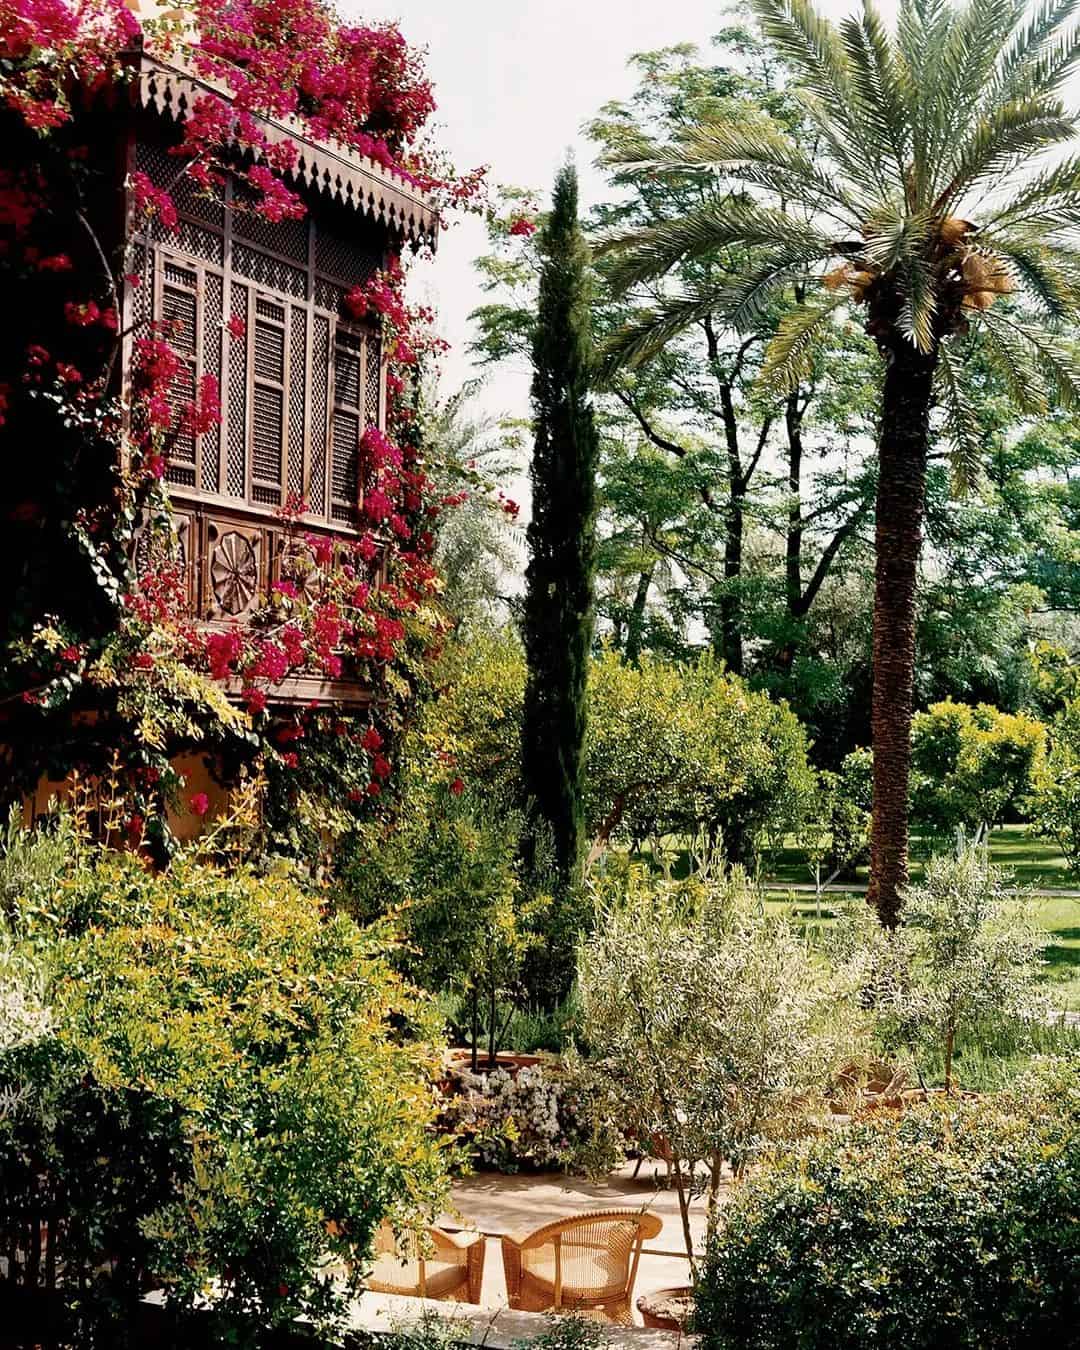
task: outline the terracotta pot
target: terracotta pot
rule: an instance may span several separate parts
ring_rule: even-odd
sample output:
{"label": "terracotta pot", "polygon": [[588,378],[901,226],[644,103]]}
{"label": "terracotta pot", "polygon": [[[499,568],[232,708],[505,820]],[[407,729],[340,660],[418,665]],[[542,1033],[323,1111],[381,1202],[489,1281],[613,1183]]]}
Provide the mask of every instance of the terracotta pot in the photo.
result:
{"label": "terracotta pot", "polygon": [[693,1293],[691,1285],[661,1289],[639,1296],[636,1305],[645,1327],[681,1333],[687,1329],[693,1312]]}
{"label": "terracotta pot", "polygon": [[[539,1054],[529,1054],[506,1051],[499,1051],[496,1056],[495,1067],[514,1075],[522,1068],[531,1067],[542,1062],[545,1057]],[[470,1068],[472,1051],[468,1049],[452,1049],[448,1056],[450,1062],[455,1067]],[[478,1057],[478,1072],[490,1072],[491,1066],[485,1054]]]}

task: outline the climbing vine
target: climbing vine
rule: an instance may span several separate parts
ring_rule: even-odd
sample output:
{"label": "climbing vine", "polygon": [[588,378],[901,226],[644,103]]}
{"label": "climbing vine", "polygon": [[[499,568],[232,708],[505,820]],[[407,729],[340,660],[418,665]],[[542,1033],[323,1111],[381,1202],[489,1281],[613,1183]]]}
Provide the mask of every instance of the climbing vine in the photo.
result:
{"label": "climbing vine", "polygon": [[[45,457],[12,454],[3,510],[12,538],[8,592],[1,604],[0,729],[13,793],[77,769],[90,776],[120,762],[138,838],[168,853],[164,805],[201,815],[209,807],[204,793],[187,797],[175,755],[184,748],[213,753],[221,773],[257,773],[270,785],[267,804],[279,837],[298,850],[377,807],[392,780],[394,741],[445,628],[432,556],[441,501],[433,500],[416,400],[417,372],[441,352],[429,310],[408,304],[401,258],[345,297],[346,314],[379,326],[387,392],[387,430],[369,427],[360,448],[365,489],[359,533],[335,538],[305,528],[306,502],[292,496],[280,511],[294,565],[244,621],[211,628],[193,622],[175,555],[166,471],[176,439],[207,436],[221,420],[221,390],[209,374],[184,398],[174,320],[146,321],[124,332],[125,296],[146,284],[125,241],[110,253],[93,224],[112,180],[92,148],[95,123],[115,109],[133,75],[131,54],[143,46],[199,78],[208,89],[191,99],[171,153],[177,168],[168,188],[135,171],[127,175],[126,242],[141,224],[168,235],[178,229],[177,187],[274,221],[304,216],[307,204],[291,183],[298,146],[279,130],[284,122],[308,139],[341,144],[428,195],[437,211],[483,204],[483,171],[457,177],[443,162],[424,131],[435,102],[421,59],[393,24],[347,25],[318,0],[202,0],[143,23],[119,0],[0,0],[0,126],[10,150],[0,171],[0,264],[21,319],[0,337],[0,431],[9,447],[47,446]],[[361,715],[315,705],[282,715],[274,690],[300,672],[361,682],[373,696]],[[230,315],[222,326],[242,338],[245,319]],[[126,337],[133,353],[125,381],[119,359]]]}

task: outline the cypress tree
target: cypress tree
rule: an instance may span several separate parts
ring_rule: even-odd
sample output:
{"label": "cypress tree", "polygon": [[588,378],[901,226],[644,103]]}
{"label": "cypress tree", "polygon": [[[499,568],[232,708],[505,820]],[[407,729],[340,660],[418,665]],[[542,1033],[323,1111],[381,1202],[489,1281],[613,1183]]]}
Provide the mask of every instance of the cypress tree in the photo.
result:
{"label": "cypress tree", "polygon": [[529,556],[523,624],[528,669],[524,711],[522,750],[523,789],[541,821],[550,827],[556,867],[564,884],[572,881],[582,855],[583,831],[582,807],[587,673],[594,626],[593,593],[598,440],[589,394],[592,354],[587,249],[578,218],[577,170],[568,162],[556,176],[550,215],[541,238],[542,267],[533,344],[532,401],[536,441],[531,465],[532,511],[527,533]]}

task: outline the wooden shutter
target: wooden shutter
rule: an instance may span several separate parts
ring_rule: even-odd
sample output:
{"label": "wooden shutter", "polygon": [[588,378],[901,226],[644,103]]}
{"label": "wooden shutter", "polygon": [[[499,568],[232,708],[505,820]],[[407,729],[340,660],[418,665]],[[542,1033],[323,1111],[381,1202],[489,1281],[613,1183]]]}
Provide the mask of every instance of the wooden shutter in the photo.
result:
{"label": "wooden shutter", "polygon": [[163,257],[158,280],[159,288],[157,313],[167,324],[166,337],[173,350],[181,359],[181,365],[170,387],[169,398],[172,414],[172,428],[167,477],[169,482],[186,487],[197,487],[197,449],[194,435],[178,432],[184,407],[194,399],[198,380],[198,359],[200,340],[200,279],[197,269],[186,267]]}
{"label": "wooden shutter", "polygon": [[340,521],[354,521],[359,504],[359,444],[363,426],[363,377],[364,341],[360,333],[340,325],[336,329],[333,357],[333,409],[331,419],[330,454],[331,517]]}
{"label": "wooden shutter", "polygon": [[[216,424],[197,438],[180,430],[184,407],[194,401],[203,375],[213,375],[220,383],[223,357],[222,330],[223,281],[220,274],[201,265],[159,251],[155,264],[153,316],[167,325],[163,333],[175,353],[181,358],[181,365],[169,391],[172,419],[167,480],[180,488],[219,491],[221,430]],[[140,337],[148,330],[140,328]]]}
{"label": "wooden shutter", "polygon": [[255,307],[255,321],[251,337],[251,498],[257,504],[281,505],[284,477],[287,360],[286,307],[282,302],[258,294]]}

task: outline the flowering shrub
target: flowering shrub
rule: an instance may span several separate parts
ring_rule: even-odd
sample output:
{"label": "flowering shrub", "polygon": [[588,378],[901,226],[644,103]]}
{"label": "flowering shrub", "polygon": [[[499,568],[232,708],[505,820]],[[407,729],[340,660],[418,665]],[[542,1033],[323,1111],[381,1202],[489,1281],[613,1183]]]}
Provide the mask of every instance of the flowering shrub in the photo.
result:
{"label": "flowering shrub", "polygon": [[468,1146],[479,1164],[505,1172],[558,1168],[605,1173],[623,1159],[623,1140],[611,1118],[600,1113],[595,1087],[577,1060],[566,1063],[550,1058],[512,1071],[502,1067],[478,1073],[454,1065],[447,1073],[443,1085],[444,1098],[439,1117],[440,1127]]}

